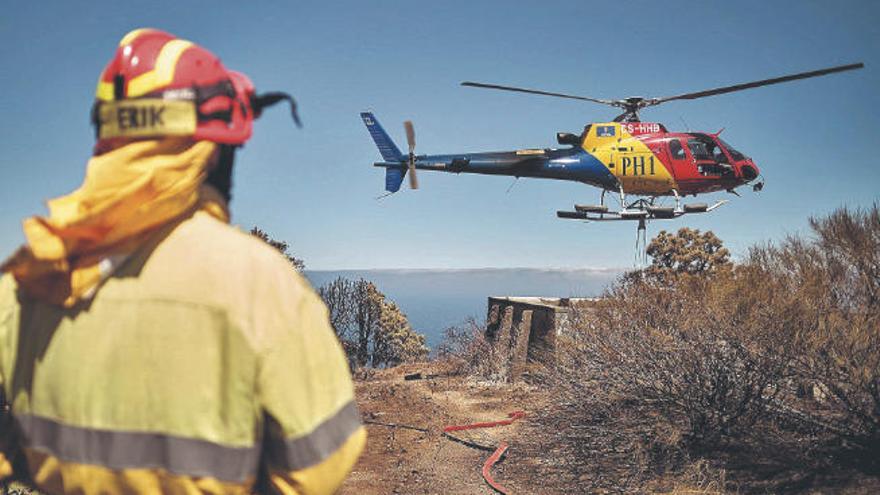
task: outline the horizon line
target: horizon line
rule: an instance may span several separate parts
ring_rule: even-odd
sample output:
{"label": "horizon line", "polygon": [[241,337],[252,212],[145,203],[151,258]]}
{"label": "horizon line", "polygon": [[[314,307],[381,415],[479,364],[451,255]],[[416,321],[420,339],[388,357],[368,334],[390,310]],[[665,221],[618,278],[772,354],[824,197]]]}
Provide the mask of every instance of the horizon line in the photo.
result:
{"label": "horizon line", "polygon": [[598,271],[602,272],[623,271],[632,270],[632,267],[592,267],[588,266],[582,267],[529,267],[525,266],[513,267],[385,267],[363,268],[310,268],[307,266],[301,271],[306,272],[328,272],[359,271],[363,272],[370,271],[444,271],[448,272],[467,271],[484,271],[515,270],[565,271]]}

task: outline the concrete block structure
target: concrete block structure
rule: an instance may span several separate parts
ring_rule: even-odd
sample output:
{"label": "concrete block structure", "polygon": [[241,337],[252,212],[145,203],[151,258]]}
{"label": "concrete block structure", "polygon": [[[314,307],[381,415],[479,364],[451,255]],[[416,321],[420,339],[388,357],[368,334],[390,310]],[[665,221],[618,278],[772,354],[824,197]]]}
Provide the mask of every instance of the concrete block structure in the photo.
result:
{"label": "concrete block structure", "polygon": [[572,311],[589,307],[596,299],[581,298],[509,297],[494,297],[488,297],[488,308],[486,332],[487,339],[508,357],[509,381],[516,381],[521,378],[528,362],[545,362],[553,356],[555,349],[557,336],[571,331]]}

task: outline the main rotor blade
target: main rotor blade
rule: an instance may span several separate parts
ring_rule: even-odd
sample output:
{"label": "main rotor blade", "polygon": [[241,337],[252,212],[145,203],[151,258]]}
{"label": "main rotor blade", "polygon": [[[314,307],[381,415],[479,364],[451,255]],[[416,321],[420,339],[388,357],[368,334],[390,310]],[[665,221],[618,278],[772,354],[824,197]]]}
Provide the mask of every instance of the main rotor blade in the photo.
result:
{"label": "main rotor blade", "polygon": [[406,137],[409,149],[409,153],[412,154],[415,148],[415,135],[413,123],[408,120],[404,122]]}
{"label": "main rotor blade", "polygon": [[543,91],[531,89],[474,82],[466,81],[461,83],[462,86],[466,86],[482,88],[502,90],[550,96],[587,101],[614,106],[619,106],[616,101],[611,100],[597,99],[588,97]]}
{"label": "main rotor blade", "polygon": [[859,69],[864,67],[863,63],[850,64],[817,70],[757,81],[722,87],[696,92],[658,98],[653,98],[646,100],[648,106],[656,105],[667,101],[687,99],[694,99],[764,86],[797,80],[821,76],[844,71]]}

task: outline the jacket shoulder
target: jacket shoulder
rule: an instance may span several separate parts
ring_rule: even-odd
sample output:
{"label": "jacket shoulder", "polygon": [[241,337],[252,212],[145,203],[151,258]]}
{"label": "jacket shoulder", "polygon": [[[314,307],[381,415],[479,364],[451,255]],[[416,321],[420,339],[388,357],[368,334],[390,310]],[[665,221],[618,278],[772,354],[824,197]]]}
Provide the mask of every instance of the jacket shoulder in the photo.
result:
{"label": "jacket shoulder", "polygon": [[199,212],[175,228],[170,234],[157,248],[155,255],[165,255],[178,256],[183,250],[189,253],[190,261],[206,268],[234,275],[235,270],[250,272],[257,270],[281,270],[289,272],[295,272],[292,266],[279,251],[253,235],[216,219],[205,213]]}
{"label": "jacket shoulder", "polygon": [[152,298],[208,305],[225,309],[240,310],[252,306],[255,298],[265,291],[279,292],[289,299],[295,299],[310,290],[308,283],[280,252],[254,236],[217,220],[205,213],[200,212],[179,224],[153,247],[136,254],[107,283],[99,293],[99,297]]}

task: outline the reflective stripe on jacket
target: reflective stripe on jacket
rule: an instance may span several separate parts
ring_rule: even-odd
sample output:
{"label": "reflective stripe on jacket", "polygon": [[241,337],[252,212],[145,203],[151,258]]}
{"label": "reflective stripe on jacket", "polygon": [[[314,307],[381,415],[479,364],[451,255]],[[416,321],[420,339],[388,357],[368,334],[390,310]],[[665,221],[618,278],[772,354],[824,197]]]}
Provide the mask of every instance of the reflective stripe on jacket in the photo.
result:
{"label": "reflective stripe on jacket", "polygon": [[[112,493],[144,492],[229,493],[248,492],[258,480],[285,493],[330,493],[337,489],[364,447],[365,435],[354,400],[352,381],[343,352],[328,322],[326,308],[316,294],[280,253],[249,234],[238,231],[200,211],[190,218],[170,226],[134,254],[104,283],[93,300],[68,309],[33,300],[19,293],[11,276],[0,278],[0,384],[5,390],[22,437],[21,445],[34,483],[49,492]],[[0,478],[7,462],[0,452]]]}

